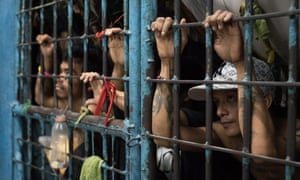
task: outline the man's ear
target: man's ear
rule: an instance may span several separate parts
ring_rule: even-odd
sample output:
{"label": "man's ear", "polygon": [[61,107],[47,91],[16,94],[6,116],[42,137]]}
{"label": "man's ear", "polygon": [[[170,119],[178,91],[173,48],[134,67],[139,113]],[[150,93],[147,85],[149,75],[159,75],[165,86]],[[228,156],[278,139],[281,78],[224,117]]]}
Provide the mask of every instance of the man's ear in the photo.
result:
{"label": "man's ear", "polygon": [[264,98],[267,106],[269,109],[272,103],[273,99],[271,95],[266,95]]}

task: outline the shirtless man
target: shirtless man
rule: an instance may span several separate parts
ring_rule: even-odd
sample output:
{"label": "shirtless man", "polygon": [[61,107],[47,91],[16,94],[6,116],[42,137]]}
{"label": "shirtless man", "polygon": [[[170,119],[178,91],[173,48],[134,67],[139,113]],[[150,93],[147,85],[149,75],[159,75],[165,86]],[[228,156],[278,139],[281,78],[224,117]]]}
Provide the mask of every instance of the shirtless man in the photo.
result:
{"label": "shirtless man", "polygon": [[[272,103],[272,90],[265,90],[269,88],[253,86],[252,91],[253,110],[252,121],[251,153],[257,155],[261,155],[270,157],[285,158],[286,152],[286,143],[285,139],[286,133],[286,119],[279,119],[273,116],[269,110]],[[228,88],[216,89],[218,84],[213,85],[213,98],[217,107],[217,114],[220,120],[213,123],[212,144],[218,146],[241,151],[243,146],[243,139],[244,135],[243,128],[243,86],[235,86]],[[226,75],[230,77],[222,80],[237,81],[242,80],[245,72],[244,65],[243,45],[242,36],[238,24],[230,22],[234,16],[231,12],[218,10],[212,15],[207,17],[205,21],[205,27],[213,30],[215,34],[215,40],[214,47],[219,56],[226,62],[217,72],[214,77]],[[153,100],[152,119],[152,130],[153,134],[165,137],[172,137],[172,103],[172,90],[170,84],[164,83],[157,83],[156,89]],[[172,66],[173,68],[174,49],[173,34],[170,27],[172,26],[173,22],[171,18],[158,18],[151,26],[155,33],[159,54],[162,59],[160,77],[167,80],[172,78],[173,73]],[[251,160],[250,170],[255,179],[285,179],[284,166],[268,162],[257,158]],[[201,127],[195,128],[181,124],[180,127],[180,139],[186,140],[199,143],[205,143],[206,127]],[[255,59],[253,69],[254,67],[253,79],[272,81],[272,74],[268,68],[263,62],[257,60],[258,66]],[[190,98],[199,100],[203,100],[203,93],[205,93],[205,86],[199,86],[190,89],[189,94]],[[160,139],[153,139],[156,144],[164,146],[171,146],[171,142]],[[184,47],[187,39],[187,31],[183,28],[181,32],[182,47]],[[198,151],[199,149],[186,145],[180,145],[181,150]],[[180,122],[185,122],[188,118],[185,113],[180,111]],[[299,120],[296,127],[300,127]],[[184,18],[180,23],[185,23]],[[235,156],[240,161],[241,157]],[[231,71],[224,71],[229,68]],[[261,75],[261,70],[265,73]],[[258,70],[259,67],[264,67]]]}
{"label": "shirtless man", "polygon": [[[53,86],[55,86],[55,90],[57,97],[57,109],[65,109],[69,108],[73,112],[80,113],[83,103],[83,84],[80,78],[83,72],[83,55],[81,47],[74,47],[73,55],[72,60],[73,60],[72,69],[69,67],[68,58],[64,53],[59,66],[59,77],[55,80],[55,84],[52,76],[54,67],[53,56],[54,45],[52,42],[52,37],[47,34],[41,34],[36,37],[36,39],[40,47],[44,67],[40,70],[35,86],[35,99],[36,103],[42,106],[47,107],[55,108],[55,99],[53,90]],[[73,130],[73,153],[77,155],[83,155],[84,150],[82,145],[84,141],[84,134],[82,130],[78,128]],[[81,161],[74,159],[73,162],[73,169],[80,169],[81,165]],[[46,146],[49,141],[49,137],[45,136],[46,137],[41,136],[39,142]],[[69,82],[68,77],[71,70],[72,72],[72,91],[69,95]],[[93,59],[94,57],[90,55],[90,63],[95,63],[100,67],[96,69],[101,69],[101,64],[102,63],[97,63],[98,59]],[[64,41],[60,41],[59,46],[62,51],[66,49],[66,45]],[[41,75],[45,76],[43,89],[41,89]],[[73,174],[74,177],[79,177],[80,171],[74,171]],[[96,91],[95,86],[94,82],[90,82],[93,91]],[[72,102],[71,107],[69,107],[69,98],[72,98]],[[65,171],[61,169],[61,174],[65,174]],[[94,110],[90,107],[88,107],[91,111]],[[42,96],[43,102],[41,99]]]}
{"label": "shirtless man", "polygon": [[[83,61],[82,57],[73,57],[73,69],[69,69],[68,58],[63,56],[59,69],[59,75],[60,77],[56,79],[56,83],[55,88],[58,99],[57,103],[59,109],[65,109],[68,104],[68,79],[63,76],[68,76],[70,70],[73,76],[80,76],[82,72],[83,68]],[[39,72],[46,76],[49,76],[53,74],[53,51],[54,45],[51,41],[53,40],[49,35],[45,34],[37,35],[37,41],[40,45],[41,52],[43,57],[44,67],[43,66],[44,72]],[[74,112],[80,112],[81,107],[82,103],[82,93],[81,83],[79,78],[73,78],[72,81],[73,85],[72,92],[72,101],[73,101],[71,110]],[[43,92],[43,102],[45,107],[54,107],[53,87],[53,79],[45,77],[44,80],[45,80]],[[35,89],[35,100],[37,104],[41,104],[41,93],[40,91],[41,79],[42,78],[38,77],[36,82]]]}

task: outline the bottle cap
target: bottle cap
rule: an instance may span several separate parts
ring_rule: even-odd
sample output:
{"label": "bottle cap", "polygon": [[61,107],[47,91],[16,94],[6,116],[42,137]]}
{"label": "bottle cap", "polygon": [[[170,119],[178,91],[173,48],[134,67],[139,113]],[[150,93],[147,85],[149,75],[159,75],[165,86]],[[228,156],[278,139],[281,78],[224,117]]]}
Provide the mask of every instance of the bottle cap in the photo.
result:
{"label": "bottle cap", "polygon": [[65,115],[57,115],[55,119],[56,122],[65,122],[66,120],[66,119]]}

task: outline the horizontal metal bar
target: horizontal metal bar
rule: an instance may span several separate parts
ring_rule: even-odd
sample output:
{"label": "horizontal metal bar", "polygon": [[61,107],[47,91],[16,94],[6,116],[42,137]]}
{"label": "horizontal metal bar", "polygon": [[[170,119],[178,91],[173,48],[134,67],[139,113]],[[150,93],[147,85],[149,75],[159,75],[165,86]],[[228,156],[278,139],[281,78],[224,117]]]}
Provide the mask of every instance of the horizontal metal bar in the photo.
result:
{"label": "horizontal metal bar", "polygon": [[289,87],[293,86],[294,87],[298,87],[300,86],[300,82],[279,81],[227,81],[206,80],[176,80],[170,79],[172,80],[155,79],[147,78],[146,80],[150,82],[161,82],[168,83],[173,84],[171,83],[184,84],[197,84],[195,85],[204,84],[229,84],[248,85],[255,85],[272,86],[276,86]]}
{"label": "horizontal metal bar", "polygon": [[[300,14],[300,9],[295,9],[297,10],[286,11],[282,11],[267,13],[255,15],[247,16],[237,17],[232,20],[232,22],[236,22],[245,21],[261,19],[272,18],[274,18],[286,16],[290,16]],[[198,22],[194,22],[182,24],[175,24],[172,26],[178,28],[183,27],[191,27],[204,26],[205,21],[202,21]]]}
{"label": "horizontal metal bar", "polygon": [[34,10],[38,10],[46,7],[50,7],[54,5],[55,4],[60,3],[65,1],[67,0],[58,0],[51,2],[47,3],[37,6],[29,8],[23,9],[22,9],[19,11],[18,11],[17,15],[19,15],[23,13],[29,12]]}
{"label": "horizontal metal bar", "polygon": [[240,151],[227,148],[223,148],[223,147],[205,144],[198,143],[189,141],[182,140],[180,139],[170,138],[162,136],[155,135],[148,133],[145,135],[154,139],[159,139],[166,140],[170,142],[182,144],[200,148],[203,149],[208,149],[212,150],[226,153],[234,155],[237,155],[250,158],[260,159],[284,165],[289,165],[293,166],[300,167],[300,162],[296,161],[282,159],[271,157],[266,156],[258,155],[253,154],[244,152],[245,151]]}
{"label": "horizontal metal bar", "polygon": [[[112,119],[110,120],[110,124],[107,128],[103,124],[105,117],[100,116],[88,115],[87,116],[83,118],[79,124],[76,127],[97,132],[104,132],[107,134],[117,136],[122,138],[123,139],[128,140],[130,135],[127,130],[130,129],[130,125],[128,128],[124,120],[116,119]],[[42,119],[46,118],[50,116],[54,116],[62,114],[63,110],[60,109],[50,108],[39,106],[35,106],[33,105],[29,107],[27,111],[24,111],[24,108],[22,104],[16,104],[12,109],[12,111],[15,115],[38,119]],[[67,119],[69,120],[68,123],[71,127],[75,127],[75,122],[80,115],[80,113],[70,112],[72,111],[67,111],[65,114]]]}

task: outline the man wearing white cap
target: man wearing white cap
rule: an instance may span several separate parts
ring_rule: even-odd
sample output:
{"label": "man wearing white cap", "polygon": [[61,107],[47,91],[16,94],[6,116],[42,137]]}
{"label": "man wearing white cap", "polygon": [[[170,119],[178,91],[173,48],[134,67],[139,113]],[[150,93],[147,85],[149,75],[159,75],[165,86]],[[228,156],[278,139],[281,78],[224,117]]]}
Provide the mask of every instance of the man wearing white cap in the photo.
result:
{"label": "man wearing white cap", "polygon": [[[219,120],[213,123],[212,144],[231,149],[242,151],[244,134],[243,129],[243,118],[244,109],[243,105],[244,97],[244,86],[233,83],[243,79],[245,71],[244,64],[243,44],[242,37],[238,24],[230,21],[235,17],[231,12],[218,10],[212,15],[207,17],[205,21],[205,28],[212,28],[215,36],[214,45],[214,49],[225,62],[220,67],[214,74],[213,80],[222,81],[222,83],[217,82],[213,84],[213,99],[215,103]],[[252,107],[251,154],[280,158],[284,159],[286,154],[286,119],[280,119],[271,115],[269,108],[271,107],[274,94],[274,88],[270,86],[252,85]],[[152,128],[153,134],[166,137],[172,137],[172,132],[173,108],[171,108],[172,104],[172,88],[170,84],[166,83],[157,83],[156,89],[153,100],[152,119]],[[173,22],[171,18],[158,18],[151,26],[155,34],[159,55],[162,61],[161,67],[160,78],[168,80],[172,78],[173,74],[174,44],[172,31],[170,30]],[[284,179],[285,171],[284,165],[276,164],[257,158],[251,159],[250,170],[255,179]],[[181,123],[188,121],[188,117],[182,110],[180,113],[180,139],[186,140],[199,143],[205,143],[206,131],[205,127],[194,128]],[[253,63],[253,68],[252,79],[256,81],[274,81],[272,73],[267,64],[254,58]],[[189,97],[196,100],[205,100],[205,84],[191,88],[189,91]],[[186,45],[188,31],[182,27],[181,36],[182,47]],[[171,142],[160,139],[154,139],[155,143],[161,146],[171,146]],[[182,144],[180,146],[181,150],[197,151],[201,149]],[[234,156],[239,160],[241,160],[241,156]],[[299,120],[296,127],[300,127]],[[296,174],[300,172],[297,169]],[[181,23],[185,22],[184,18]]]}

